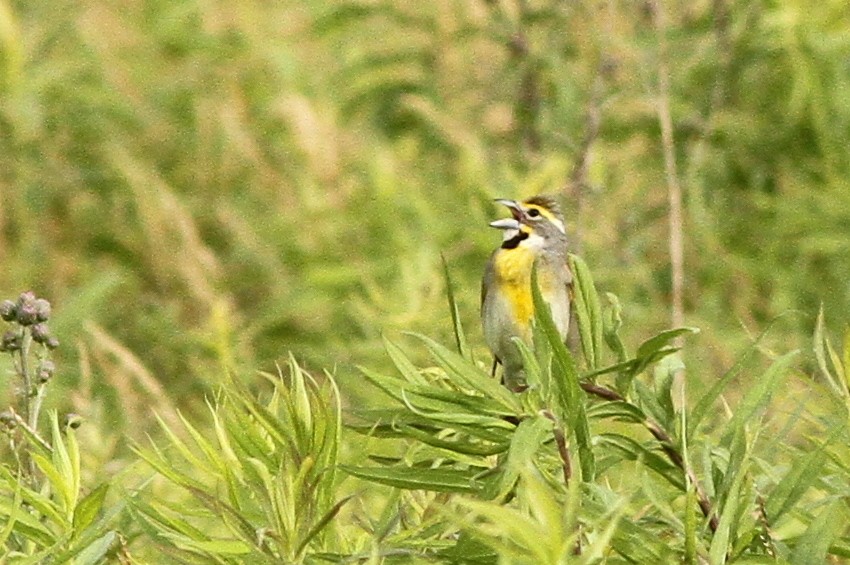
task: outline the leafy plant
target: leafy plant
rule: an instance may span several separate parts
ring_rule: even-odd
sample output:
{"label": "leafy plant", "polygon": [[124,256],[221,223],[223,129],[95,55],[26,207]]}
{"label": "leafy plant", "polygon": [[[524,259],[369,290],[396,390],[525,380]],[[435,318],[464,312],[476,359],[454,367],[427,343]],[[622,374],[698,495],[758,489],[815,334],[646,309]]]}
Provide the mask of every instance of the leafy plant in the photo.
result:
{"label": "leafy plant", "polygon": [[300,563],[320,554],[329,539],[332,521],[349,497],[337,497],[336,469],[340,437],[340,400],[332,376],[326,373],[321,385],[290,357],[287,386],[284,374],[264,374],[272,389],[262,402],[232,381],[209,406],[212,423],[210,438],[183,417],[185,440],[179,432],[160,422],[168,443],[147,448],[137,447],[136,452],[162,477],[186,496],[166,501],[143,493],[133,498],[133,511],[144,531],[167,553],[184,562],[207,563],[243,563],[249,559],[262,563]]}
{"label": "leafy plant", "polygon": [[[717,563],[760,555],[781,556],[796,563],[841,550],[826,543],[811,545],[813,536],[779,540],[772,528],[788,504],[791,490],[798,502],[816,478],[809,472],[825,460],[814,454],[779,481],[758,471],[776,465],[754,454],[768,400],[788,377],[795,351],[778,358],[743,397],[721,435],[713,437],[703,432],[698,420],[689,428],[690,408],[675,408],[671,396],[673,372],[680,366],[664,362],[678,349],[668,346],[675,337],[696,332],[691,327],[666,331],[644,341],[631,359],[613,327],[595,330],[616,316],[597,307],[577,308],[586,370],[580,374],[577,361],[563,343],[535,287],[536,324],[534,350],[517,341],[524,356],[530,389],[516,395],[503,388],[464,353],[469,350],[460,331],[456,353],[425,337],[415,336],[431,354],[437,368],[418,371],[395,343],[384,343],[401,376],[393,377],[362,368],[363,375],[393,400],[395,409],[357,410],[351,428],[371,437],[406,440],[409,447],[402,457],[375,456],[372,465],[347,465],[342,468],[355,477],[405,490],[448,493],[449,498],[439,505],[443,531],[459,530],[455,545],[435,544],[422,552],[463,562],[467,551],[479,555],[474,562],[495,562],[498,558],[517,563],[597,562],[617,556],[635,562],[706,561]],[[580,257],[572,256],[577,289],[585,304],[600,304],[594,284]],[[841,531],[823,527],[839,509],[833,506],[803,518],[810,531],[824,533],[831,542]],[[617,363],[601,368],[603,334]],[[719,390],[711,390],[696,404],[703,407],[716,401]],[[622,392],[597,380],[613,373]],[[635,480],[626,480],[614,470],[630,466]],[[420,536],[433,541],[444,537],[424,529]],[[395,548],[411,550],[410,539]]]}
{"label": "leafy plant", "polygon": [[0,303],[0,317],[12,326],[3,334],[0,350],[13,356],[17,391],[17,404],[0,414],[8,445],[0,462],[0,519],[4,520],[0,534],[0,547],[5,548],[5,557],[15,563],[69,563],[80,565],[100,563],[108,552],[120,552],[123,541],[114,524],[124,506],[123,501],[108,507],[104,504],[110,484],[106,481],[89,490],[82,484],[79,446],[74,431],[82,424],[79,415],[67,414],[61,425],[57,411],[50,411],[48,434],[41,432],[40,415],[48,385],[54,377],[55,367],[48,354],[60,344],[46,325],[52,313],[50,303],[26,291],[15,302],[7,300]]}

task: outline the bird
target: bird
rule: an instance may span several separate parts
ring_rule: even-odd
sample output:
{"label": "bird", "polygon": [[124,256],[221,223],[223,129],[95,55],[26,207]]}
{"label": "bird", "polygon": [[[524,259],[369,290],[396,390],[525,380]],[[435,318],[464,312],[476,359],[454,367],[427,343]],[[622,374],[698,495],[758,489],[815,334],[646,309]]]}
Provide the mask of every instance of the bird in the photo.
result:
{"label": "bird", "polygon": [[510,391],[519,392],[528,388],[521,353],[512,338],[520,338],[526,345],[532,346],[532,327],[534,316],[534,307],[532,295],[532,272],[536,263],[538,284],[544,301],[549,305],[554,323],[562,339],[566,341],[570,326],[570,310],[573,277],[568,265],[568,243],[563,216],[557,201],[549,195],[538,195],[522,201],[498,198],[496,202],[507,207],[512,217],[491,222],[489,226],[502,230],[503,236],[500,246],[492,252],[485,268],[481,292],[481,318],[485,342],[495,357],[494,374],[497,362],[503,366],[502,382]]}

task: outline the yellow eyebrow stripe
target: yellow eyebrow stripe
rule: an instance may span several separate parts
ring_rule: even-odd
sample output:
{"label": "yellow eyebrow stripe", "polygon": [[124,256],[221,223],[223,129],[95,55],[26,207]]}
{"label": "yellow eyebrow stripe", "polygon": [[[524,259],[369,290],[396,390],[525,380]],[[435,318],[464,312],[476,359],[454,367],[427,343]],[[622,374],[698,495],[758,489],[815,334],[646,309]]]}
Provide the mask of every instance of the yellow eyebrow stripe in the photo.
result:
{"label": "yellow eyebrow stripe", "polygon": [[529,204],[523,203],[523,207],[527,209],[535,209],[539,211],[542,216],[549,220],[553,222],[557,220],[557,217],[553,214],[547,209],[538,205],[534,204]]}
{"label": "yellow eyebrow stripe", "polygon": [[566,233],[564,223],[558,216],[549,209],[544,206],[526,201],[521,204],[527,210],[533,209],[538,211],[542,217],[546,219],[557,227],[562,233]]}

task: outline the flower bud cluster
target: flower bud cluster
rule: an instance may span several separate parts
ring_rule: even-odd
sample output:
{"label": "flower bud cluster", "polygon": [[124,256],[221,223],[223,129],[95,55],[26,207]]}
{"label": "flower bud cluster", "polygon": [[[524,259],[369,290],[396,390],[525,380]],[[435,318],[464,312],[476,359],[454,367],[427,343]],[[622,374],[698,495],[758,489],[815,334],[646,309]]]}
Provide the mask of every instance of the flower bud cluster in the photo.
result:
{"label": "flower bud cluster", "polygon": [[23,346],[24,332],[28,330],[34,341],[45,346],[49,349],[54,349],[59,346],[59,342],[50,332],[47,322],[51,315],[51,305],[47,300],[37,297],[33,292],[29,291],[21,294],[16,301],[10,300],[3,300],[0,304],[0,319],[14,325],[0,337],[0,352],[16,352]]}

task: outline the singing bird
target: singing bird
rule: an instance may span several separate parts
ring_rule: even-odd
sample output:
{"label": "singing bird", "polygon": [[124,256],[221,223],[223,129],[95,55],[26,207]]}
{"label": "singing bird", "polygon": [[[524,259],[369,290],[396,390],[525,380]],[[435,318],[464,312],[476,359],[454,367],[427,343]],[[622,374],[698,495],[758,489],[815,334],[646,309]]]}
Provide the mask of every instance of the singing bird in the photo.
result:
{"label": "singing bird", "polygon": [[534,310],[531,285],[533,267],[537,265],[537,278],[542,297],[551,309],[552,317],[562,339],[566,341],[570,324],[570,304],[572,292],[572,275],[567,262],[567,241],[563,216],[556,200],[550,196],[538,195],[521,202],[505,199],[495,200],[510,210],[511,217],[491,222],[490,226],[504,231],[502,243],[492,254],[486,266],[482,286],[481,315],[485,341],[499,363],[503,366],[503,384],[512,391],[520,391],[527,387],[521,354],[512,338],[518,337],[526,344],[531,345]]}

